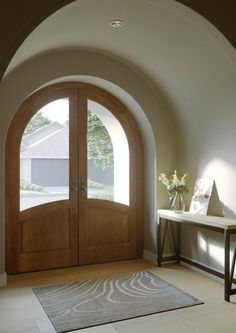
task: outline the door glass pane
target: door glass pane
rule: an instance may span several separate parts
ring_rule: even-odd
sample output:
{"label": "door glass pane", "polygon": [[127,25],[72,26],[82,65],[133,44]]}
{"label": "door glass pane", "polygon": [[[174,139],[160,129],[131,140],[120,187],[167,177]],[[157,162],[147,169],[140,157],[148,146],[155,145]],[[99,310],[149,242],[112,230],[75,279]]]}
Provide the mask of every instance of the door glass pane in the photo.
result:
{"label": "door glass pane", "polygon": [[96,102],[89,100],[88,103],[88,150],[88,177],[87,181],[88,193],[87,191],[88,198],[104,199],[124,204],[129,205],[129,148],[127,139],[124,131],[121,125],[114,115],[103,106]]}
{"label": "door glass pane", "polygon": [[69,109],[69,99],[59,99],[48,104],[39,110],[31,119],[26,127],[22,138],[20,150],[20,210],[22,210],[42,204],[69,198]]}

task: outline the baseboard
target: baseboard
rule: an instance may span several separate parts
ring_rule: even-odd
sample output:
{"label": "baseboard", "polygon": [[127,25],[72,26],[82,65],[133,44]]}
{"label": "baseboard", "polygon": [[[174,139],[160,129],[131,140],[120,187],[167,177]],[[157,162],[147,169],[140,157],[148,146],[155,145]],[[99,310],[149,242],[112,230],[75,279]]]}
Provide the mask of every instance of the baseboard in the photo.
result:
{"label": "baseboard", "polygon": [[143,259],[155,265],[157,264],[157,255],[153,253],[146,250],[143,250]]}
{"label": "baseboard", "polygon": [[162,265],[173,263],[176,263],[176,255],[172,253],[167,253],[163,255],[162,258]]}
{"label": "baseboard", "polygon": [[[149,251],[145,250],[143,250],[143,259],[155,265],[157,265],[157,254],[155,254]],[[163,256],[163,260],[162,265],[174,262],[176,262],[176,260],[174,254],[170,253],[168,254],[164,254]]]}
{"label": "baseboard", "polygon": [[7,285],[7,277],[6,273],[2,273],[4,274],[0,274],[0,287],[3,287]]}
{"label": "baseboard", "polygon": [[[223,283],[224,282],[223,277],[223,273],[220,271],[209,267],[197,261],[184,256],[180,256],[184,259],[182,261],[180,258],[180,264],[185,267],[190,269],[198,273],[214,280],[218,282]],[[208,271],[212,269],[212,273]],[[196,267],[199,266],[200,268]]]}
{"label": "baseboard", "polygon": [[[220,271],[212,268],[197,261],[181,255],[180,261],[181,265],[182,265],[190,269],[207,277],[215,280],[221,283],[225,282],[224,281],[224,276],[223,272]],[[143,250],[143,259],[155,265],[157,265],[157,254],[155,254],[146,250]],[[162,265],[174,262],[176,262],[176,256],[171,253],[167,254],[164,254],[162,260]],[[236,283],[235,274],[234,276],[233,283]]]}

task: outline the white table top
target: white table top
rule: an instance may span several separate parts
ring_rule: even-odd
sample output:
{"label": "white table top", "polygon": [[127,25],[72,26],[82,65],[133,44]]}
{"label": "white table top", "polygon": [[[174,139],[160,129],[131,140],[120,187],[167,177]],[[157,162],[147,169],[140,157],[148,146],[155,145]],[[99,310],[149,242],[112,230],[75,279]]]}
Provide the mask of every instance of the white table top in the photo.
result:
{"label": "white table top", "polygon": [[180,213],[175,213],[174,211],[161,209],[157,211],[159,217],[166,219],[184,223],[185,222],[196,224],[208,225],[214,227],[222,229],[228,229],[232,230],[235,229],[236,231],[236,220],[232,219],[224,218],[226,217],[211,216],[207,215],[207,216],[199,214],[192,214],[188,212]]}

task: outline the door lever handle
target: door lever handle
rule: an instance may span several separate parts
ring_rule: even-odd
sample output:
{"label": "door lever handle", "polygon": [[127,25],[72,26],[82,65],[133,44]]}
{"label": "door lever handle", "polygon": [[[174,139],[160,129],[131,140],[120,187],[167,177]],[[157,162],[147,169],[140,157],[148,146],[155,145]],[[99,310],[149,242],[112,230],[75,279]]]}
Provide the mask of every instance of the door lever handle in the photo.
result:
{"label": "door lever handle", "polygon": [[87,192],[87,187],[85,182],[83,178],[81,176],[79,186],[79,192],[81,196],[86,196]]}
{"label": "door lever handle", "polygon": [[75,195],[78,191],[78,185],[76,180],[74,179],[72,179],[70,188],[70,192],[72,196]]}

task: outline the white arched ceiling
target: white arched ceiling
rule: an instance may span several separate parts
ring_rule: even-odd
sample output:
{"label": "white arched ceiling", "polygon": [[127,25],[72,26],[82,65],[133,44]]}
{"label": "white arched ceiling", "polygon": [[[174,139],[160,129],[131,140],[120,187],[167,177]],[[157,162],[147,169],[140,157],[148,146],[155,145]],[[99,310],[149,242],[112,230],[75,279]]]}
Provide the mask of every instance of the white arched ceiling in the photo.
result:
{"label": "white arched ceiling", "polygon": [[[195,57],[199,58],[199,63],[194,65],[204,64],[202,57],[203,52],[205,59],[206,52],[214,46],[223,52],[224,37],[207,21],[190,9],[173,0],[98,0],[77,0],[59,10],[41,23],[29,36],[20,47],[9,65],[7,73],[19,64],[33,56],[56,49],[75,47],[91,48],[97,51],[114,55],[145,71],[154,79],[160,69],[160,78],[168,75],[167,71],[162,75],[162,66],[167,67],[171,71],[182,64],[183,68],[190,64]],[[124,27],[114,30],[110,25],[111,20],[117,18],[124,20]],[[209,44],[207,49],[205,44]]]}

